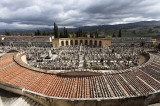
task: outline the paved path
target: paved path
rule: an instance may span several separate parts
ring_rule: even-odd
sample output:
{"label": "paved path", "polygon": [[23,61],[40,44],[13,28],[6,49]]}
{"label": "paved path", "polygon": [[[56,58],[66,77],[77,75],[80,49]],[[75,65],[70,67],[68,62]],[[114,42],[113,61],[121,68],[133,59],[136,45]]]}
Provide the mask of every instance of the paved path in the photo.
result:
{"label": "paved path", "polygon": [[80,59],[79,64],[79,68],[83,68],[84,59],[83,61],[83,59],[84,55],[79,55],[79,61]]}
{"label": "paved path", "polygon": [[21,58],[22,61],[27,64],[26,54],[25,56],[24,54]]}

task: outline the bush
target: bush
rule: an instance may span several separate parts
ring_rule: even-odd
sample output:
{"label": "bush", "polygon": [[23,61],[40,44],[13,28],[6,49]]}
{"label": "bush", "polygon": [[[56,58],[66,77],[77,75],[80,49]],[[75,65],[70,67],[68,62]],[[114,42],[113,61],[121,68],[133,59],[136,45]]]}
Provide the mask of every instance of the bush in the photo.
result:
{"label": "bush", "polygon": [[159,50],[160,48],[160,42],[157,47]]}
{"label": "bush", "polygon": [[103,61],[103,57],[100,61],[100,63],[103,63],[104,59]]}
{"label": "bush", "polygon": [[50,57],[48,56],[46,56],[45,59],[50,59]]}
{"label": "bush", "polygon": [[87,62],[84,62],[84,67],[88,67],[88,66]]}

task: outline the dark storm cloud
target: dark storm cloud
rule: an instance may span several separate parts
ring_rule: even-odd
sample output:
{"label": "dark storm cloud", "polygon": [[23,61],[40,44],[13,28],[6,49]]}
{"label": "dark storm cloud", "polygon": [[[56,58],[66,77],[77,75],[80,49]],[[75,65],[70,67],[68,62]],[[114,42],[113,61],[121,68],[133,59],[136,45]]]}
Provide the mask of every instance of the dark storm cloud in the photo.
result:
{"label": "dark storm cloud", "polygon": [[160,4],[159,0],[115,0],[95,0],[78,0],[80,1],[72,0],[34,0],[30,1],[18,0],[1,0],[0,3],[0,29],[10,28],[14,29],[15,28],[34,28],[49,27],[53,27],[53,23],[56,22],[59,27],[65,27],[63,26],[72,27],[90,26],[94,25],[115,24],[127,23],[132,22],[152,20],[159,20],[160,18],[160,10],[159,8]]}

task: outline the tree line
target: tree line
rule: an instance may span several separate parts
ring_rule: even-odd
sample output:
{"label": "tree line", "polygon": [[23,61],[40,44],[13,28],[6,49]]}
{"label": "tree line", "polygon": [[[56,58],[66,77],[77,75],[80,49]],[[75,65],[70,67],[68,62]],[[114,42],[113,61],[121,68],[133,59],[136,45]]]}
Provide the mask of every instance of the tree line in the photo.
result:
{"label": "tree line", "polygon": [[36,30],[34,34],[35,36],[40,35],[45,35],[43,36],[47,35],[51,35],[51,32],[42,31],[38,29],[37,28],[37,32]]}
{"label": "tree line", "polygon": [[17,36],[15,35],[19,36],[23,36],[26,35],[27,36],[32,35],[39,36],[44,35],[45,36],[52,35],[52,33],[50,32],[42,31],[38,29],[33,33],[32,32],[28,33],[30,32],[14,32],[6,31],[5,30],[4,35],[11,36],[12,35],[13,36]]}
{"label": "tree line", "polygon": [[[98,38],[99,36],[99,34],[98,29],[93,31],[87,32],[80,28],[78,28],[78,30],[74,33],[69,33],[67,28],[65,28],[64,26],[63,31],[59,32],[59,30],[57,25],[54,21],[54,25],[53,32],[50,32],[42,31],[39,29],[38,29],[33,33],[35,34],[28,34],[27,32],[19,35],[30,35],[41,36],[39,35],[47,36],[54,35],[55,38],[65,38],[80,37],[87,37],[89,36],[91,38]],[[116,36],[114,31],[112,37],[121,37],[122,35],[121,29],[120,29],[117,36]],[[12,35],[9,31],[5,31],[5,35]]]}
{"label": "tree line", "polygon": [[87,37],[87,35],[90,35],[91,38],[95,37],[93,38],[98,38],[99,34],[97,29],[95,32],[90,32],[89,34],[86,32],[82,30],[84,29],[78,28],[78,30],[74,33],[69,33],[67,29],[67,28],[64,27],[63,31],[61,32],[59,32],[57,24],[54,22],[54,34],[55,38],[65,38],[78,37]]}

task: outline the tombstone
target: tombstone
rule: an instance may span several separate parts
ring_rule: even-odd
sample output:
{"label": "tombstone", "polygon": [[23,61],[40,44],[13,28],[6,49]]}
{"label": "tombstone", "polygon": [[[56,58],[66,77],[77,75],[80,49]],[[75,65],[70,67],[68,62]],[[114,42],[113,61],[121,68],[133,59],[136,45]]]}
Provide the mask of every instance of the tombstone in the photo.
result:
{"label": "tombstone", "polygon": [[145,43],[143,42],[141,42],[140,45],[142,47],[144,47]]}

